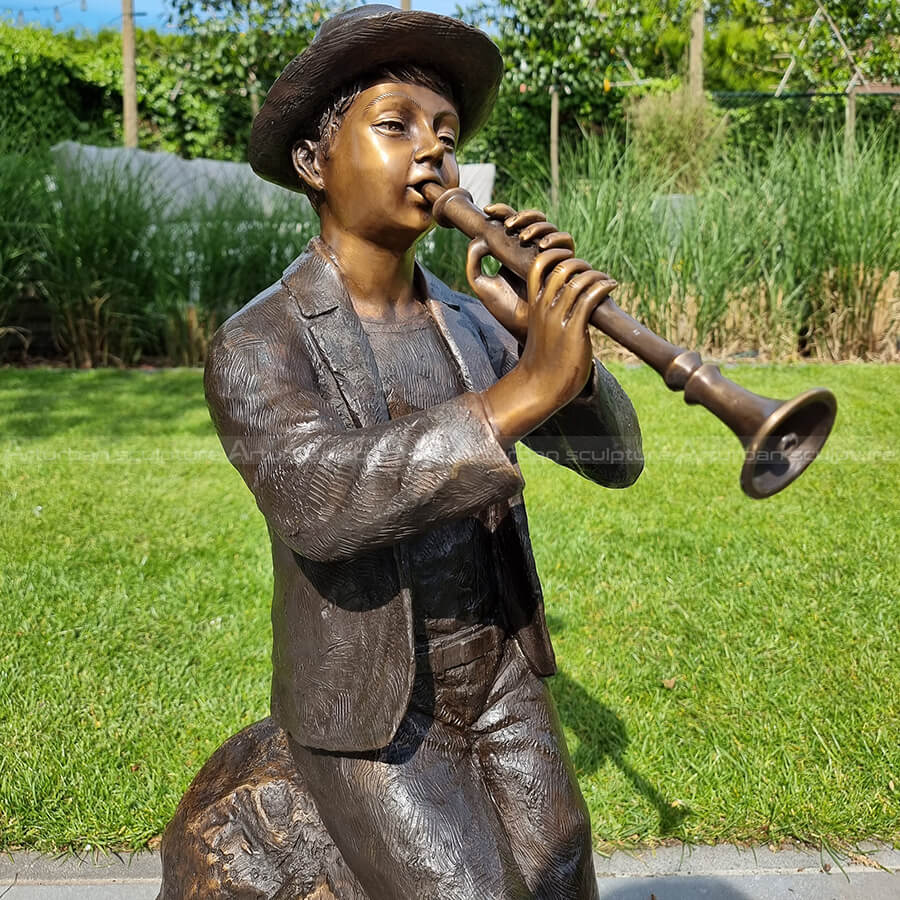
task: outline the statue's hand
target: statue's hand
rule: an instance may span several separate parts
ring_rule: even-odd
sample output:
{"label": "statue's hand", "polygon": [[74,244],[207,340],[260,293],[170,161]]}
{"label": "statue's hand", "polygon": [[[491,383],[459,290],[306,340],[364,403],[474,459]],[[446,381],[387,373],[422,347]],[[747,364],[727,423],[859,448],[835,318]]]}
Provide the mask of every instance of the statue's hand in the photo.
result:
{"label": "statue's hand", "polygon": [[591,269],[587,262],[572,257],[566,248],[557,248],[540,252],[530,267],[527,278],[529,322],[527,340],[516,367],[480,394],[498,442],[507,449],[572,400],[585,386],[592,368],[592,351],[588,323],[594,310],[616,286],[616,282],[604,273]]}
{"label": "statue's hand", "polygon": [[[473,292],[492,314],[521,344],[525,344],[528,331],[528,313],[527,290],[525,282],[503,265],[496,276],[487,276],[482,269],[483,258],[491,254],[484,239],[477,238],[469,243],[466,268],[467,279]],[[574,243],[570,234],[557,231],[556,227],[548,222],[542,212],[531,209],[517,212],[505,204],[492,204],[485,207],[485,213],[492,218],[503,221],[506,230],[511,234],[516,234],[522,244],[532,243],[542,250],[554,249],[569,251],[561,259],[574,255]]]}

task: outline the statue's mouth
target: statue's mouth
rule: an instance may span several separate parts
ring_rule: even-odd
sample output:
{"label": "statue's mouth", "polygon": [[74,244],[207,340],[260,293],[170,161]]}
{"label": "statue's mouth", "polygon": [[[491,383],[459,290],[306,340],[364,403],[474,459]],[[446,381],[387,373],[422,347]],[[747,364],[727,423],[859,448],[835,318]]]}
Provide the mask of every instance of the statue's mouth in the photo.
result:
{"label": "statue's mouth", "polygon": [[433,184],[443,189],[443,183],[436,177],[428,177],[415,181],[408,186],[408,189],[413,191],[424,202],[430,205],[425,192],[425,186],[429,184]]}

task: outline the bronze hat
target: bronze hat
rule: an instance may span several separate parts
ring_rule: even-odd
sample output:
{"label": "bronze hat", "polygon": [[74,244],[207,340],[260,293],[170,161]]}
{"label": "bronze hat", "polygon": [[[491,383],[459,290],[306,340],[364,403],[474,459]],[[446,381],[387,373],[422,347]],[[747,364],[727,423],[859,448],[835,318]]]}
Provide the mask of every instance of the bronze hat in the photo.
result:
{"label": "bronze hat", "polygon": [[460,144],[473,135],[486,120],[495,100],[503,69],[499,50],[482,31],[453,18],[421,11],[402,11],[386,5],[365,5],[334,16],[323,23],[309,47],[288,64],[269,91],[264,104],[253,121],[249,146],[249,161],[257,175],[296,192],[303,189],[290,157],[294,143],[301,138],[314,139],[319,117],[329,100],[344,86],[373,69],[392,64],[416,64],[432,68],[450,82],[460,109]]}

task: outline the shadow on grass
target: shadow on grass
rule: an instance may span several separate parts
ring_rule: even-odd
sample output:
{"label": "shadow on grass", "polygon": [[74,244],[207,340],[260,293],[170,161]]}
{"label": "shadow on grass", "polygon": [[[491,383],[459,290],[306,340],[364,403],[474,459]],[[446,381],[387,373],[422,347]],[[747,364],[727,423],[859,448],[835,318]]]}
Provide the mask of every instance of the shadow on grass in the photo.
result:
{"label": "shadow on grass", "polygon": [[184,369],[175,372],[98,370],[85,372],[65,368],[61,370],[7,370],[0,373],[0,419],[4,438],[27,440],[57,436],[69,432],[89,437],[105,436],[123,438],[157,435],[182,435],[199,436],[213,433],[212,425],[206,415],[201,373]]}
{"label": "shadow on grass", "polygon": [[579,746],[571,756],[576,771],[589,775],[595,774],[608,760],[630,781],[636,791],[656,809],[659,819],[659,836],[672,835],[690,814],[690,808],[682,805],[673,806],[654,785],[632,767],[624,758],[629,741],[625,724],[611,709],[599,703],[578,683],[564,673],[560,672],[550,680],[551,690],[565,724],[575,732],[579,739]]}

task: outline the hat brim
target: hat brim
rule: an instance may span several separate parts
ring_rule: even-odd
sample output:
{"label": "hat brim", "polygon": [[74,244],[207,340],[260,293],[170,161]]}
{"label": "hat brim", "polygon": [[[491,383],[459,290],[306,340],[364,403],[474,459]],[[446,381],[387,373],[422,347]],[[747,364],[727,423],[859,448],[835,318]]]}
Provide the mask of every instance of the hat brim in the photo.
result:
{"label": "hat brim", "polygon": [[401,11],[386,7],[370,7],[371,15],[362,7],[355,16],[345,15],[315,39],[305,51],[290,62],[273,85],[252,125],[249,147],[249,163],[260,177],[294,191],[302,191],[302,184],[294,168],[291,150],[298,139],[314,138],[318,118],[330,99],[343,87],[368,72],[390,64],[416,64],[429,67],[451,82],[458,105],[461,125],[458,143],[462,144],[484,124],[494,104],[503,70],[501,53],[483,32],[456,19],[420,11]]}

